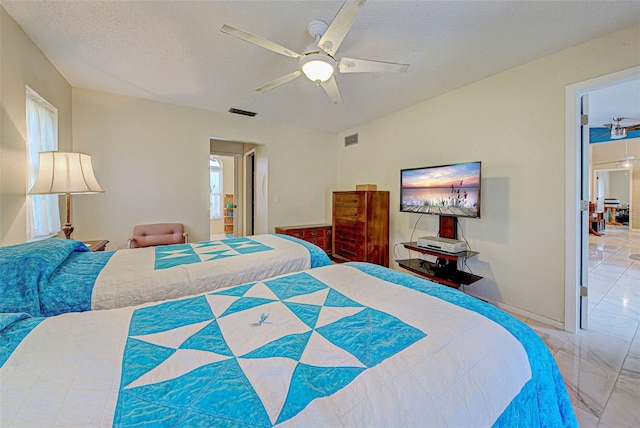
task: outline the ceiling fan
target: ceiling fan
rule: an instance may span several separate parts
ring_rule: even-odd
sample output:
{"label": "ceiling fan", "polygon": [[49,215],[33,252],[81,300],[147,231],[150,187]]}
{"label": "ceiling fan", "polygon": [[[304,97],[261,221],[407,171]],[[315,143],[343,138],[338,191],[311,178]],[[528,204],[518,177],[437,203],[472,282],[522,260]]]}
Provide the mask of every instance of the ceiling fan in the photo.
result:
{"label": "ceiling fan", "polygon": [[344,57],[336,61],[335,54],[355,20],[367,0],[346,0],[329,25],[322,21],[314,20],[307,26],[307,30],[314,40],[303,52],[299,54],[276,43],[225,24],[221,29],[222,32],[282,55],[300,60],[298,70],[275,79],[256,89],[260,93],[266,92],[303,75],[313,82],[322,87],[332,101],[337,104],[342,103],[342,99],[334,75],[336,69],[341,73],[368,72],[406,72],[410,65]]}
{"label": "ceiling fan", "polygon": [[626,119],[622,117],[614,117],[613,120],[616,123],[610,123],[602,125],[609,128],[609,132],[600,135],[599,138],[609,134],[611,139],[621,139],[627,137],[627,130],[635,130],[640,129],[640,123],[632,125],[626,126],[621,126],[621,121]]}
{"label": "ceiling fan", "polygon": [[634,162],[640,162],[640,159],[637,159],[633,156],[628,156],[628,141],[625,141],[625,156],[624,156],[617,160],[607,162],[603,162],[595,164],[594,165],[616,164],[616,168],[628,168],[632,167]]}

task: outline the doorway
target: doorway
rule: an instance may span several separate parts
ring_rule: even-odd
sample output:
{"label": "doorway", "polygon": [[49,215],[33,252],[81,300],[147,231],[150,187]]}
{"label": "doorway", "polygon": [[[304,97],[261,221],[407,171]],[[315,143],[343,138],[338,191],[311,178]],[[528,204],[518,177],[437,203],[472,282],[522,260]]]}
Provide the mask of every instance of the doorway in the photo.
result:
{"label": "doorway", "polygon": [[633,217],[631,213],[634,209],[632,204],[633,186],[633,169],[629,168],[622,168],[618,169],[604,168],[600,169],[595,167],[593,175],[594,176],[593,191],[593,198],[596,202],[596,211],[603,213],[606,224],[624,227],[631,230],[632,226],[631,222]]}
{"label": "doorway", "polygon": [[245,231],[246,235],[253,235],[255,232],[256,206],[256,184],[255,161],[255,148],[249,152],[245,154],[244,159],[245,172],[244,176],[245,188]]}
{"label": "doorway", "polygon": [[[267,214],[268,202],[267,198],[268,190],[268,168],[267,149],[266,145],[210,138],[210,155],[218,156],[223,159],[227,157],[233,160],[231,168],[225,165],[227,172],[231,169],[233,185],[232,190],[223,184],[225,192],[221,194],[221,205],[225,193],[233,195],[232,201],[233,223],[233,236],[238,237],[267,233],[268,218]],[[227,184],[230,179],[226,178]]]}
{"label": "doorway", "polygon": [[[588,254],[587,249],[588,243],[587,228],[585,224],[587,220],[588,204],[583,195],[584,183],[588,186],[589,162],[588,150],[585,146],[588,142],[583,140],[582,136],[581,113],[581,100],[583,96],[595,91],[622,83],[640,80],[640,66],[625,70],[566,87],[566,179],[565,262],[565,330],[574,333],[580,328],[580,310],[581,296],[588,296],[588,275],[584,275],[588,261]],[[586,317],[584,321],[586,327]]]}
{"label": "doorway", "polygon": [[211,153],[210,158],[210,240],[229,238],[234,236],[237,230],[235,226],[235,217],[238,209],[235,203],[236,186],[235,181],[236,160],[234,156]]}

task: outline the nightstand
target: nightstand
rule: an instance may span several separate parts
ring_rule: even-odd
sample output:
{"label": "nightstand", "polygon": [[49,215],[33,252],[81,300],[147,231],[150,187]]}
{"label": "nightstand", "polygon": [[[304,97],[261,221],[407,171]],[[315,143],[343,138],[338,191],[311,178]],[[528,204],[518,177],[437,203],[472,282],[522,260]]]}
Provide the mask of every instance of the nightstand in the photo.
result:
{"label": "nightstand", "polygon": [[109,242],[108,240],[90,240],[82,242],[90,249],[94,252],[103,251],[105,250],[106,246]]}

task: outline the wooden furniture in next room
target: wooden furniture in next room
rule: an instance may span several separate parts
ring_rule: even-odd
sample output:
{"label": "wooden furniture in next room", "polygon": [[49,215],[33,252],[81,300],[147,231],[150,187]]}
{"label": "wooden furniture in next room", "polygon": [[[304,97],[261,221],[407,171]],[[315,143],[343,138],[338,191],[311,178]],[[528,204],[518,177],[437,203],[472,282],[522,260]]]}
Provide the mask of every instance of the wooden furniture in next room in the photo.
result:
{"label": "wooden furniture in next room", "polygon": [[603,213],[599,212],[595,212],[595,204],[589,201],[589,233],[590,233],[596,236],[600,236],[604,231],[605,227],[605,223],[603,217]]}
{"label": "wooden furniture in next room", "polygon": [[224,220],[223,218],[224,224],[224,234],[234,234],[234,204],[233,200],[234,196],[233,194],[224,194],[224,204],[223,208],[224,216],[223,214]]}
{"label": "wooden furniture in next room", "polygon": [[389,263],[389,191],[337,191],[333,193],[332,232],[332,256],[337,262],[348,261],[357,261],[368,262],[388,267]]}
{"label": "wooden furniture in next room", "polygon": [[311,224],[308,225],[284,226],[275,228],[275,234],[283,234],[295,237],[307,241],[316,245],[325,251],[329,255],[331,255],[331,240],[332,224]]}
{"label": "wooden furniture in next room", "polygon": [[105,251],[106,247],[106,245],[110,242],[107,240],[85,240],[87,241],[83,241],[83,242],[92,252]]}

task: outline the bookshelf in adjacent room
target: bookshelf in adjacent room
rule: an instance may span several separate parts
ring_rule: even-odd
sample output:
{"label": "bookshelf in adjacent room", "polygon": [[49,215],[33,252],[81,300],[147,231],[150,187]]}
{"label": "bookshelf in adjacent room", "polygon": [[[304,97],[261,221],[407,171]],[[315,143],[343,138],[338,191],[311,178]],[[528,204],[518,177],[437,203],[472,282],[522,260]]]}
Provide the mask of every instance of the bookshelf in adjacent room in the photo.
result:
{"label": "bookshelf in adjacent room", "polygon": [[225,194],[224,197],[223,213],[224,227],[224,234],[234,234],[234,200],[233,202],[234,194]]}

